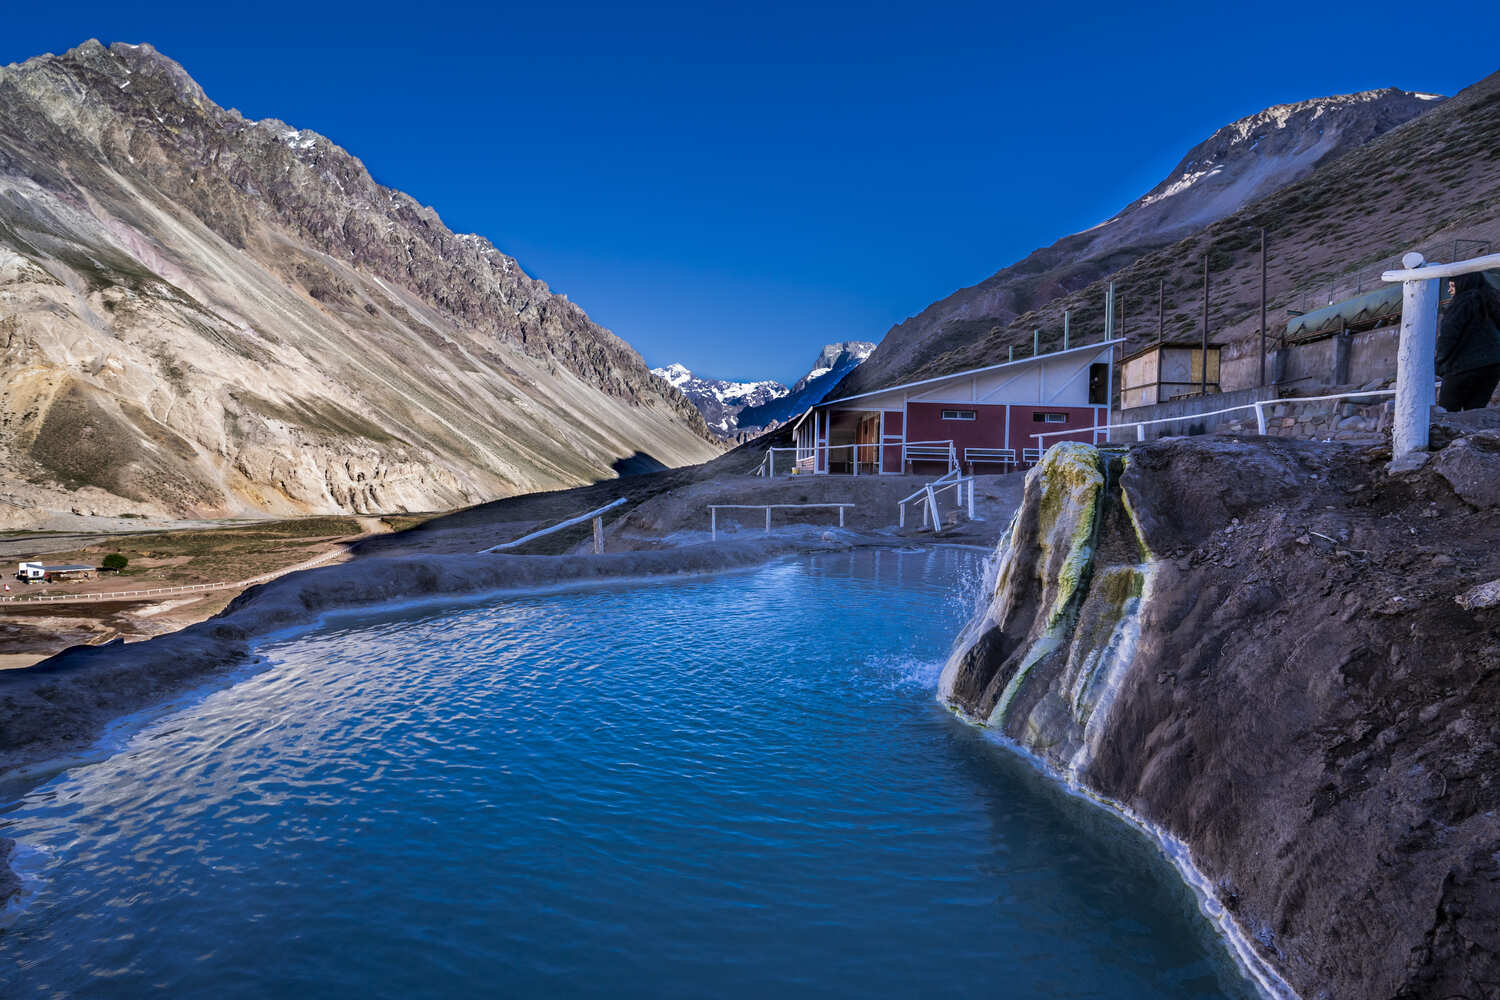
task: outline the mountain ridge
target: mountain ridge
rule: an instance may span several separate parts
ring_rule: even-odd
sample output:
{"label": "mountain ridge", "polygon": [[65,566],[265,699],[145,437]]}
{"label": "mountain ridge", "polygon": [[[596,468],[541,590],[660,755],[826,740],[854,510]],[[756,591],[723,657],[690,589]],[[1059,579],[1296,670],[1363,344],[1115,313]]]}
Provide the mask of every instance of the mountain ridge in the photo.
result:
{"label": "mountain ridge", "polygon": [[[481,236],[452,234],[434,210],[374,181],[361,161],[323,136],[273,119],[250,121],[211,102],[184,68],[146,45],[90,41],[60,56],[45,55],[0,69],[0,292],[17,305],[2,322],[7,400],[0,417],[0,468],[34,507],[65,505],[74,493],[105,509],[202,514],[435,509],[610,477],[617,462],[643,452],[671,464],[705,460],[718,452],[701,417],[678,391],[655,380],[636,352]],[[79,432],[89,428],[93,446],[79,451]],[[153,497],[153,483],[169,483],[168,495]]]}
{"label": "mountain ridge", "polygon": [[[1186,152],[1168,176],[1099,225],[1063,237],[996,272],[977,284],[959,289],[890,328],[869,361],[829,395],[837,398],[935,372],[927,359],[960,349],[967,341],[1087,287],[1152,252],[1161,249],[1306,176],[1318,168],[1443,105],[1445,97],[1387,88],[1272,106],[1221,127]],[[1026,342],[1015,337],[1006,341],[1021,346]]]}
{"label": "mountain ridge", "polygon": [[696,375],[679,362],[651,370],[653,374],[681,389],[719,436],[727,440],[747,439],[775,426],[820,401],[842,377],[863,362],[876,347],[872,342],[844,341],[824,345],[809,370],[790,388],[774,380],[728,380]]}

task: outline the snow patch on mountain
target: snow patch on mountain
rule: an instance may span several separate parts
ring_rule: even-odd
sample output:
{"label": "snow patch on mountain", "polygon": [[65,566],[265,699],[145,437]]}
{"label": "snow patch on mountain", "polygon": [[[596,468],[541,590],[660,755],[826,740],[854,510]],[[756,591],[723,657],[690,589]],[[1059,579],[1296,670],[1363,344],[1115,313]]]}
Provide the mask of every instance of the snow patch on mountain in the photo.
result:
{"label": "snow patch on mountain", "polygon": [[760,432],[778,424],[820,401],[852,369],[869,357],[875,346],[871,342],[850,341],[824,345],[808,372],[790,388],[774,380],[728,380],[696,375],[684,365],[675,363],[652,369],[652,374],[678,388],[700,412],[711,429],[723,438]]}

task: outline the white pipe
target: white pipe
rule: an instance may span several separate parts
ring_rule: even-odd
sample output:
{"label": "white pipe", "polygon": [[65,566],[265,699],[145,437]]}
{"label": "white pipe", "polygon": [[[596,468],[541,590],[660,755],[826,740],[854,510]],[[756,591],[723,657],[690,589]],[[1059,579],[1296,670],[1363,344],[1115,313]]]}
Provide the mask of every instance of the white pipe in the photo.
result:
{"label": "white pipe", "polygon": [[[1382,272],[1381,279],[1386,282],[1403,282],[1447,278],[1469,273],[1500,267],[1500,253],[1485,256],[1448,264],[1438,264],[1424,265],[1420,254],[1410,253],[1403,257],[1403,269]],[[1411,257],[1416,257],[1420,263],[1411,263]]]}
{"label": "white pipe", "polygon": [[[1402,259],[1408,270],[1402,274],[1421,275],[1403,280],[1403,301],[1397,364],[1397,377],[1392,435],[1392,453],[1396,459],[1428,448],[1435,367],[1435,350],[1439,293],[1438,274],[1427,278],[1422,255],[1410,252]],[[1441,266],[1429,270],[1443,271]],[[1500,255],[1493,255],[1499,264]]]}
{"label": "white pipe", "polygon": [[481,550],[480,554],[486,554],[513,548],[566,527],[578,524],[600,515],[625,503],[627,498],[622,497],[602,507],[579,516],[531,533],[520,538]]}

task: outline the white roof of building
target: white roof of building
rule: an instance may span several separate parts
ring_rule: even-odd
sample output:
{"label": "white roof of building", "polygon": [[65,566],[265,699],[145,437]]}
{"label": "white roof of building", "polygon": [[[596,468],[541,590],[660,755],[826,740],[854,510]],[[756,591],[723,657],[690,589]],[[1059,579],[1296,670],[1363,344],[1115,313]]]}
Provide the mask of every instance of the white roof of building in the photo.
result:
{"label": "white roof of building", "polygon": [[1064,356],[1092,351],[1096,352],[1125,342],[1124,338],[1116,338],[1001,363],[964,370],[907,383],[901,383],[831,400],[824,400],[806,410],[793,425],[793,431],[815,409],[830,407],[867,397],[895,391],[936,384],[952,379],[972,376],[1005,368],[1018,367],[1051,360]]}

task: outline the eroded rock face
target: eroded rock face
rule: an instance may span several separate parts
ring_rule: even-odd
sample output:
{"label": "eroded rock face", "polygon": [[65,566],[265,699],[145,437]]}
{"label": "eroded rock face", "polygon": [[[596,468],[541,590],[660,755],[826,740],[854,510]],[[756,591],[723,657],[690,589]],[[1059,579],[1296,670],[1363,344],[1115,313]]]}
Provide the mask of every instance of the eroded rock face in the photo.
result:
{"label": "eroded rock face", "polygon": [[180,67],[147,46],[90,44],[0,70],[0,477],[20,485],[31,505],[64,509],[78,490],[99,490],[122,509],[190,515],[441,509],[504,495],[613,477],[613,464],[641,452],[669,465],[700,462],[718,453],[699,415],[675,389],[653,378],[637,353],[479,236],[452,234],[431,209],[376,183],[358,160],[323,137],[273,120],[251,122],[214,104]]}
{"label": "eroded rock face", "polygon": [[[1045,467],[1033,476],[1000,565],[1015,564],[944,675],[950,703],[1025,744],[1058,771],[1183,840],[1237,926],[1266,965],[1303,997],[1491,996],[1500,982],[1500,899],[1495,862],[1500,836],[1500,606],[1458,600],[1500,575],[1500,511],[1474,503],[1465,470],[1489,447],[1482,436],[1458,428],[1423,470],[1391,478],[1382,470],[1389,453],[1291,442],[1202,438],[1166,440],[1137,447],[1086,505],[1072,476],[1058,480],[1059,497],[1048,502]],[[1069,592],[1040,538],[1080,538],[1091,505],[1094,544],[1056,636],[1054,595]],[[1078,512],[1046,530],[1048,507]],[[1139,557],[1140,589],[1126,573]],[[1100,697],[1079,699],[1091,678]],[[1094,657],[1114,667],[1079,670]],[[1008,705],[995,689],[1014,686]],[[1082,465],[1086,449],[1067,458]]]}

